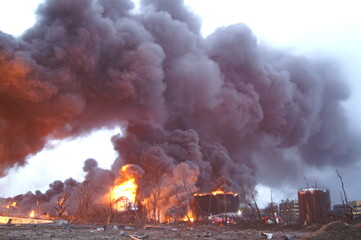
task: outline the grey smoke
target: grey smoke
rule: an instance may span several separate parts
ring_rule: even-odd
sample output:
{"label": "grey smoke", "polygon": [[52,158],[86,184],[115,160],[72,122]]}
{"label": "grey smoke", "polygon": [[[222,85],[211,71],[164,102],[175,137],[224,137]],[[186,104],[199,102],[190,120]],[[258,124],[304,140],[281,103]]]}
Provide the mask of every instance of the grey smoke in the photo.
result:
{"label": "grey smoke", "polygon": [[[361,138],[350,129],[342,104],[349,96],[349,91],[340,74],[341,69],[332,61],[306,58],[260,44],[247,26],[240,24],[220,28],[205,39],[200,34],[200,22],[197,16],[186,7],[182,0],[143,0],[138,14],[131,11],[135,4],[128,0],[47,0],[38,8],[38,22],[18,39],[0,32],[0,172],[3,177],[11,167],[24,165],[28,156],[43,149],[48,139],[82,135],[87,132],[104,126],[127,125],[125,137],[114,136],[112,140],[120,156],[113,164],[112,171],[116,175],[123,164],[138,164],[145,172],[142,178],[145,199],[154,188],[162,188],[162,199],[167,199],[176,193],[180,196],[186,193],[183,186],[170,183],[187,180],[192,191],[210,191],[220,187],[240,192],[244,183],[255,185],[260,179],[259,170],[266,165],[271,176],[269,183],[274,185],[290,179],[299,172],[297,163],[320,167],[352,164],[361,155],[357,145]],[[109,172],[100,172],[93,160],[87,160],[84,169],[91,179],[103,179],[105,185],[114,179]],[[169,200],[167,207],[171,213],[176,203]],[[281,174],[286,169],[288,174]]]}

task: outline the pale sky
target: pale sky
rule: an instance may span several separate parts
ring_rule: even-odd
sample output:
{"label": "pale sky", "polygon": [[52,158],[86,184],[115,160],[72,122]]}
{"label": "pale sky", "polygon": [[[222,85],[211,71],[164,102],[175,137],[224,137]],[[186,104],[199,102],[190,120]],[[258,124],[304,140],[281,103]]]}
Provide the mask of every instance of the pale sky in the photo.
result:
{"label": "pale sky", "polygon": [[[252,30],[259,41],[280,48],[284,48],[291,52],[312,57],[326,56],[338,60],[344,70],[345,80],[352,90],[352,96],[345,104],[351,123],[355,126],[355,130],[360,132],[361,112],[358,105],[361,101],[361,69],[359,65],[361,61],[361,16],[359,12],[359,1],[355,0],[330,1],[322,0],[315,1],[307,0],[300,1],[284,0],[206,0],[185,0],[186,4],[190,6],[202,19],[202,32],[204,36],[210,34],[218,27],[240,22],[247,24]],[[109,135],[121,131],[118,129],[99,132],[92,132],[88,137],[83,137],[72,142],[62,143],[57,142],[58,147],[38,154],[29,160],[30,164],[23,168],[11,170],[9,176],[0,180],[0,188],[4,197],[38,189],[45,190],[52,181],[59,179],[63,180],[69,177],[81,178],[83,161],[89,157],[95,158],[103,168],[109,168],[116,156],[111,144]],[[0,0],[0,30],[7,33],[17,36],[36,22],[34,12],[41,0]],[[361,190],[357,183],[361,169],[361,162],[356,166],[339,169],[344,176],[345,185],[350,188],[348,193],[350,200],[361,200]],[[338,179],[335,179],[334,169],[309,169],[307,176],[311,182],[317,181],[320,187],[332,188],[328,185],[339,185]],[[273,197],[279,196],[276,201],[284,197],[297,198],[296,189],[281,188],[273,190]],[[258,185],[261,203],[269,201],[270,189],[262,185]],[[339,202],[339,186],[331,194],[333,203]],[[61,159],[66,159],[67,168],[61,170],[56,164]],[[45,183],[36,179],[40,175],[49,177],[49,181]],[[99,141],[104,145],[99,147]],[[99,149],[103,150],[99,154]]]}

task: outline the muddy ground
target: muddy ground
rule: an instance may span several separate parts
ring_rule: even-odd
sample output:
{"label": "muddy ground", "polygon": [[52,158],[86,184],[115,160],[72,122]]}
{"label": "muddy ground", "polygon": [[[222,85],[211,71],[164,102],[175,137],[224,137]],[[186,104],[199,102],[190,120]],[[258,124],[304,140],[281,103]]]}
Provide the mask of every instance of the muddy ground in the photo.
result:
{"label": "muddy ground", "polygon": [[109,239],[123,239],[136,240],[140,239],[153,240],[159,239],[178,240],[184,239],[189,240],[205,239],[206,240],[246,240],[269,239],[279,240],[282,239],[306,239],[314,240],[321,239],[335,240],[342,239],[361,239],[361,226],[356,226],[348,225],[343,222],[338,221],[324,226],[320,228],[294,228],[278,226],[260,226],[256,227],[234,226],[198,225],[179,224],[173,225],[148,225],[144,226],[126,225],[93,226],[67,224],[63,225],[49,224],[30,224],[26,225],[4,224],[0,225],[0,239],[54,239],[70,239],[74,240],[87,239],[94,239],[98,240]]}

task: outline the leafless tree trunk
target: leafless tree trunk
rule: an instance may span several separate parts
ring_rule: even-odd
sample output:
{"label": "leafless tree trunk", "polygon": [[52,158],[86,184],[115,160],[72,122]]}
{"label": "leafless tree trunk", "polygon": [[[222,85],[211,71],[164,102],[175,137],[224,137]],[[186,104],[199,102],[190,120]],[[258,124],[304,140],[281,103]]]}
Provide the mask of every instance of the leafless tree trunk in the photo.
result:
{"label": "leafless tree trunk", "polygon": [[86,180],[78,186],[77,191],[77,198],[78,204],[77,211],[77,215],[82,218],[86,220],[88,220],[89,216],[89,210],[93,204],[95,199],[94,198],[94,193],[96,193],[97,192],[94,186],[89,180]]}
{"label": "leafless tree trunk", "polygon": [[307,179],[303,173],[302,172],[302,177],[303,177],[306,184],[307,188],[309,188],[309,184],[307,180]]}
{"label": "leafless tree trunk", "polygon": [[251,208],[253,215],[256,221],[256,214],[255,210],[253,206],[248,200],[247,196],[243,182],[242,181],[241,187],[242,185],[242,195],[243,199],[246,204],[247,205]]}
{"label": "leafless tree trunk", "polygon": [[54,207],[57,211],[58,216],[61,217],[62,217],[66,210],[69,205],[68,201],[72,194],[73,188],[74,187],[68,186],[67,186],[61,195],[58,197],[57,206]]}
{"label": "leafless tree trunk", "polygon": [[[194,217],[196,216],[195,213],[195,206],[191,204],[192,198],[193,200],[193,195],[191,187],[186,179],[184,177],[183,181],[183,185],[188,197],[188,201],[189,207],[192,213],[193,218]],[[188,212],[187,215],[188,220],[190,220],[190,219],[188,215]]]}
{"label": "leafless tree trunk", "polygon": [[352,208],[349,203],[347,197],[347,196],[344,185],[343,179],[338,170],[336,170],[336,172],[340,180],[343,193],[344,199],[344,201],[343,202],[342,195],[341,196],[346,217],[348,220],[352,220],[353,216]]}
{"label": "leafless tree trunk", "polygon": [[251,198],[255,207],[259,219],[262,219],[262,216],[257,203],[255,198],[254,191],[249,183],[248,182],[249,191],[250,189]]}
{"label": "leafless tree trunk", "polygon": [[160,189],[158,186],[158,181],[166,170],[165,171],[165,167],[154,165],[146,167],[148,169],[147,173],[150,177],[149,184],[150,186],[154,186],[149,196],[149,200],[147,204],[148,208],[147,210],[149,214],[149,220],[160,221],[160,212],[158,208],[158,204],[160,193]]}
{"label": "leafless tree trunk", "polygon": [[158,221],[160,220],[157,216],[159,215],[157,214],[158,208],[158,198],[160,194],[160,191],[158,187],[154,187],[156,188],[152,189],[149,199],[149,205],[151,209],[147,210],[151,212],[150,216],[150,220]]}
{"label": "leafless tree trunk", "polygon": [[255,196],[252,188],[248,182],[248,187],[251,197],[252,202],[249,200],[247,195],[243,181],[242,180],[242,185],[241,183],[242,189],[243,194],[242,192],[244,202],[250,207],[253,213],[255,220],[260,219],[262,219],[262,216],[259,209],[255,199]]}

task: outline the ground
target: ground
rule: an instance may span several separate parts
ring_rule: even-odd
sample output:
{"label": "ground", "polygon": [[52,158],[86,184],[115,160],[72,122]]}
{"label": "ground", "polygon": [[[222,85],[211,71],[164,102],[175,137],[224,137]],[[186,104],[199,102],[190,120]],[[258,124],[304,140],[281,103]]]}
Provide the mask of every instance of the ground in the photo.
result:
{"label": "ground", "polygon": [[262,231],[258,229],[243,229],[233,226],[195,225],[178,225],[136,226],[119,226],[113,225],[105,228],[101,226],[92,226],[66,225],[58,226],[53,224],[5,225],[0,225],[0,239],[74,239],[95,239],[99,240],[104,239],[134,239],[132,240],[143,239],[151,240],[160,239],[176,240],[185,239],[202,239],[217,240],[228,239],[226,240],[237,239],[251,240],[258,239],[267,239],[267,236],[262,236],[262,233],[272,233],[272,239],[285,239],[285,234],[293,237],[293,239],[303,239],[306,232],[285,230],[286,231],[272,230]]}
{"label": "ground", "polygon": [[71,240],[92,239],[100,240],[107,239],[124,239],[137,240],[141,239],[154,240],[158,239],[179,240],[195,240],[199,239],[206,240],[238,240],[275,239],[273,240],[295,239],[315,240],[322,239],[334,240],[343,239],[361,239],[361,226],[353,226],[345,224],[344,222],[340,221],[328,224],[318,229],[310,228],[292,228],[281,226],[259,226],[255,227],[235,226],[200,225],[190,224],[160,225],[148,225],[144,226],[126,225],[109,225],[105,227],[100,225],[82,225],[66,224],[62,225],[52,224],[0,224],[0,239],[30,239],[73,239]]}

